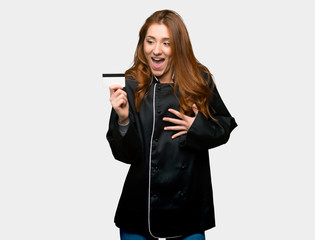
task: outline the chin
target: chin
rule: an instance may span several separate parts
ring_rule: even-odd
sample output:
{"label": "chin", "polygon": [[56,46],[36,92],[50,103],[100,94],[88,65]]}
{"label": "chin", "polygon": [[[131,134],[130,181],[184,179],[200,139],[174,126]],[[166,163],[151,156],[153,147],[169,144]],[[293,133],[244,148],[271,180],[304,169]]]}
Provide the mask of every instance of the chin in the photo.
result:
{"label": "chin", "polygon": [[151,70],[154,76],[155,75],[157,77],[159,77],[163,75],[164,73],[164,71],[158,71],[151,69]]}

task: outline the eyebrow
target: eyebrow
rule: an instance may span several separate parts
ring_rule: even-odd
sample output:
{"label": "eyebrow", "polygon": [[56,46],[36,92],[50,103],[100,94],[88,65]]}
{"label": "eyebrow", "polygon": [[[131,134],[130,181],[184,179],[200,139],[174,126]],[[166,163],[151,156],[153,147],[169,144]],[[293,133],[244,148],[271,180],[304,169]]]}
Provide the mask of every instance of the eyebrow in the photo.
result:
{"label": "eyebrow", "polygon": [[[145,38],[149,38],[156,39],[156,38],[152,36],[148,36]],[[165,41],[166,40],[170,40],[170,38],[165,38],[167,37],[161,39]]]}

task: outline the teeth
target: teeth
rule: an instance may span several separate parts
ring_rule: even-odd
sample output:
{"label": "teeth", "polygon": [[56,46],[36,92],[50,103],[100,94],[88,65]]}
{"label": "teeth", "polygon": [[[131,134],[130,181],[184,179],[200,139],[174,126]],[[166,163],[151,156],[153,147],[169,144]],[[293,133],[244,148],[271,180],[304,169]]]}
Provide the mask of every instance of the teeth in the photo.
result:
{"label": "teeth", "polygon": [[158,61],[162,60],[164,59],[156,58],[152,58],[153,60]]}

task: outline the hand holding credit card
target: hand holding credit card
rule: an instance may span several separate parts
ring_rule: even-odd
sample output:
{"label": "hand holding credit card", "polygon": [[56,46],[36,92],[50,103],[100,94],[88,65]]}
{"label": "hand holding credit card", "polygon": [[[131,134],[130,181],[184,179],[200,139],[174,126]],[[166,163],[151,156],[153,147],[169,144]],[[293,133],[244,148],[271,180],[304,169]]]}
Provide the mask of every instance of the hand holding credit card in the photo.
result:
{"label": "hand holding credit card", "polygon": [[109,86],[117,84],[123,87],[125,86],[125,75],[122,73],[111,73],[109,74],[104,74],[102,75],[103,79],[103,86],[104,88],[108,88]]}

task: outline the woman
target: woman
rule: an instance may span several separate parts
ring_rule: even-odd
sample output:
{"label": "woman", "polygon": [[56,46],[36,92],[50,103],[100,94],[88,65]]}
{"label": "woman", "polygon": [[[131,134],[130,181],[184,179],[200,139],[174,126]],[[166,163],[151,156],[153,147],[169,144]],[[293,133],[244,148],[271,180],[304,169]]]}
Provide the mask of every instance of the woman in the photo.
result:
{"label": "woman", "polygon": [[194,55],[186,27],[178,13],[168,10],[154,12],[141,28],[133,65],[126,73],[126,84],[125,89],[118,85],[110,86],[110,99],[113,109],[111,116],[107,136],[114,158],[131,165],[129,170],[115,216],[115,223],[120,229],[121,239],[149,239],[166,238],[191,240],[204,239],[204,231],[215,226],[213,201],[208,150],[227,142],[231,132],[237,125],[234,119],[229,113],[219,95],[208,69],[197,61]]}

